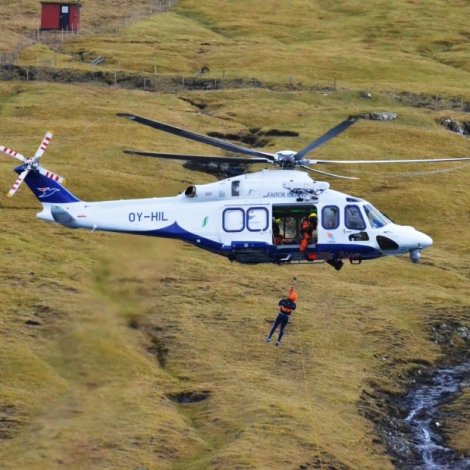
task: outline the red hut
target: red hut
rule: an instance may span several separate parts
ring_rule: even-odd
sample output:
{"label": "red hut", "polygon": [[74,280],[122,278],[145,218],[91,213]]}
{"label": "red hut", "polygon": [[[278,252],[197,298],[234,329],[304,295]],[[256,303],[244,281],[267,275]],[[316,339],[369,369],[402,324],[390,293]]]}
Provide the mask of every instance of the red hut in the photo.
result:
{"label": "red hut", "polygon": [[45,1],[41,1],[42,6],[41,23],[41,30],[62,30],[78,32],[80,25],[80,9],[81,5],[80,1]]}

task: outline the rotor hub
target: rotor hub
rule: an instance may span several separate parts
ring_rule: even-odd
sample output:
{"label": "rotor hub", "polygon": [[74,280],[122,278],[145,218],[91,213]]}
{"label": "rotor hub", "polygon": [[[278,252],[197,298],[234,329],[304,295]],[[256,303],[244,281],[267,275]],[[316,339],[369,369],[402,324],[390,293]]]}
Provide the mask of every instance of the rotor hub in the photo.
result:
{"label": "rotor hub", "polygon": [[293,168],[296,166],[297,162],[295,158],[296,153],[295,151],[287,150],[281,150],[283,151],[276,152],[274,155],[274,162],[280,166],[282,168]]}

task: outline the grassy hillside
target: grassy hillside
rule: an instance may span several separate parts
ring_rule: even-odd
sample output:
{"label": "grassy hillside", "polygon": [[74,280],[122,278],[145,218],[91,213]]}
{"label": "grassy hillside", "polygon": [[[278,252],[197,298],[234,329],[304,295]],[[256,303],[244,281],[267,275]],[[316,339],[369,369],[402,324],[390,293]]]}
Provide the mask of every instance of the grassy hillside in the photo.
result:
{"label": "grassy hillside", "polygon": [[[450,320],[470,327],[469,165],[450,172],[415,173],[423,168],[347,169],[344,173],[362,176],[359,181],[330,180],[335,189],[366,198],[399,223],[412,225],[434,237],[434,245],[415,266],[405,256],[345,267],[339,274],[328,266],[241,266],[177,242],[120,235],[74,231],[35,220],[40,206],[24,186],[13,200],[4,196],[15,179],[13,159],[0,158],[1,275],[0,294],[0,461],[6,469],[97,468],[198,469],[215,468],[288,468],[385,469],[393,467],[361,405],[361,396],[377,387],[396,393],[410,368],[442,359],[442,352],[431,336],[431,326]],[[252,89],[152,93],[88,84],[77,85],[37,82],[0,82],[0,143],[32,155],[45,132],[52,128],[55,136],[42,163],[67,178],[70,191],[87,201],[177,194],[189,184],[212,181],[212,176],[185,170],[176,162],[161,162],[122,155],[127,147],[177,152],[213,153],[207,147],[167,136],[114,116],[118,112],[135,112],[199,132],[238,133],[254,127],[299,131],[299,138],[273,137],[264,149],[300,148],[350,114],[383,109],[398,113],[397,122],[360,122],[316,153],[326,158],[358,158],[468,156],[469,140],[446,130],[436,122],[443,115],[468,121],[466,112],[415,107],[397,100],[388,92],[400,90],[469,99],[465,36],[469,34],[466,3],[433,1],[432,6],[414,2],[376,2],[366,8],[361,2],[274,2],[269,14],[256,2],[221,2],[180,0],[173,11],[133,23],[119,35],[79,37],[61,46],[58,66],[86,67],[70,56],[82,50],[108,57],[103,69],[145,72],[191,75],[207,65],[209,77],[246,77],[283,85],[291,80],[313,86],[337,83],[337,89],[326,93],[303,90],[279,91]],[[280,350],[263,342],[281,298],[294,275],[298,277],[299,307]],[[460,418],[444,423],[453,446],[469,453],[470,418],[465,397],[453,404]],[[0,7],[15,17],[14,33],[30,27],[36,2],[19,2],[20,11],[0,1]],[[34,65],[42,61],[32,45],[23,50],[19,63]],[[83,2],[83,21],[93,11],[97,22],[101,15],[93,2]],[[115,10],[116,21],[126,20],[125,2]],[[373,99],[361,98],[361,89],[373,90]],[[191,396],[195,403],[177,402]],[[445,32],[439,25],[446,16]]]}
{"label": "grassy hillside", "polygon": [[[470,30],[467,20],[470,10],[467,2],[434,0],[425,4],[403,0],[392,2],[312,2],[304,0],[270,2],[268,13],[264,4],[250,0],[236,3],[225,1],[179,1],[171,12],[158,14],[123,28],[130,16],[128,2],[120,2],[117,8],[113,2],[100,2],[99,8],[91,2],[84,2],[82,17],[84,34],[62,46],[54,47],[52,51],[33,45],[22,51],[21,63],[33,65],[50,64],[52,53],[54,64],[78,67],[77,57],[88,63],[99,55],[107,60],[102,68],[162,74],[194,75],[204,69],[208,78],[251,78],[272,83],[289,83],[294,85],[354,87],[392,91],[410,91],[469,98],[468,87],[468,38]],[[149,11],[154,2],[142,0],[135,9],[136,13]],[[104,31],[121,33],[97,36],[93,34],[101,23]],[[118,28],[111,25],[119,24],[118,15],[125,18]],[[32,11],[34,2],[23,2]],[[6,29],[11,29],[11,21],[5,21]],[[446,18],[444,29],[440,18]]]}

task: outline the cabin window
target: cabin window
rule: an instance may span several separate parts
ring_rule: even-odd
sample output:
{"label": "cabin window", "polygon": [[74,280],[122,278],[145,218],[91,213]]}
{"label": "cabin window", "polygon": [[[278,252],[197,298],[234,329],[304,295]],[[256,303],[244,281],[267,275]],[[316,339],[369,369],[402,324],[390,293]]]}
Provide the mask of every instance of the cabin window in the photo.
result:
{"label": "cabin window", "polygon": [[240,195],[240,180],[233,180],[231,184],[231,195],[235,197],[241,196]]}
{"label": "cabin window", "polygon": [[335,206],[325,206],[322,210],[322,224],[323,228],[328,229],[336,229],[339,225],[340,220],[339,217],[339,208]]}
{"label": "cabin window", "polygon": [[364,209],[367,217],[372,228],[380,228],[392,222],[377,210],[377,209],[370,205],[364,205]]}
{"label": "cabin window", "polygon": [[359,206],[353,205],[347,205],[345,208],[345,225],[348,229],[357,230],[364,230],[366,227],[365,223],[360,210]]}
{"label": "cabin window", "polygon": [[253,207],[248,209],[246,217],[246,225],[249,231],[255,231],[253,232],[263,231],[267,230],[269,226],[269,213],[267,209],[263,207]]}
{"label": "cabin window", "polygon": [[223,230],[226,232],[240,232],[244,230],[245,226],[245,214],[242,208],[233,208],[231,209],[225,209],[223,212]]}

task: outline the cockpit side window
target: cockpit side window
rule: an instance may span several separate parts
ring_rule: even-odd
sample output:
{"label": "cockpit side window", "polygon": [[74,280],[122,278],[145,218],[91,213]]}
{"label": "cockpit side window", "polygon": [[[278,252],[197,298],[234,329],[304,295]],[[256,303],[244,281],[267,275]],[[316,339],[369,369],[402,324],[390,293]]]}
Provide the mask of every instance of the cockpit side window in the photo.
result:
{"label": "cockpit side window", "polygon": [[365,230],[366,226],[360,210],[360,207],[356,205],[347,205],[345,208],[345,224],[346,228],[354,230]]}
{"label": "cockpit side window", "polygon": [[380,228],[392,222],[381,213],[377,209],[367,203],[364,208],[366,215],[372,228]]}
{"label": "cockpit side window", "polygon": [[328,229],[336,229],[339,225],[339,208],[336,206],[325,206],[322,210],[322,224],[323,228]]}

